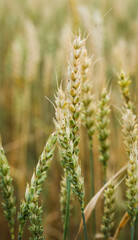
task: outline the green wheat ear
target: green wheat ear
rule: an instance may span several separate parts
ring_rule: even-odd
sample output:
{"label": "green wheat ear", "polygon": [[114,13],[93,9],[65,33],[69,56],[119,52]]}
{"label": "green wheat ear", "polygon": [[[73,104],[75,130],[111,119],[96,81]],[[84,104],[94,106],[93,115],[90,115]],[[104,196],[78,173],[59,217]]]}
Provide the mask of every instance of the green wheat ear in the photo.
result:
{"label": "green wheat ear", "polygon": [[131,218],[131,225],[133,225],[135,221],[136,217],[136,215],[138,211],[136,204],[138,203],[138,188],[137,184],[138,180],[137,171],[138,155],[138,144],[135,144],[135,145],[129,157],[129,159],[127,169],[127,173],[126,184],[127,188],[126,192],[127,202],[127,209],[128,213]]}
{"label": "green wheat ear", "polygon": [[2,195],[5,202],[3,203],[2,204],[4,210],[4,214],[8,221],[9,226],[10,230],[11,240],[14,240],[15,238],[14,232],[15,224],[15,219],[14,219],[16,212],[15,198],[13,185],[12,180],[13,182],[10,171],[10,167],[8,163],[7,159],[5,155],[4,150],[2,147],[1,138],[0,139],[0,173],[1,183]]}
{"label": "green wheat ear", "polygon": [[104,184],[106,181],[106,171],[109,158],[109,135],[110,133],[109,128],[109,124],[110,118],[109,120],[110,107],[109,105],[110,101],[110,97],[105,87],[102,91],[101,96],[99,103],[97,117],[98,123],[97,121],[98,131],[98,136],[100,147],[99,145],[99,150],[100,154],[99,159],[103,167],[104,179]]}
{"label": "green wheat ear", "polygon": [[41,229],[42,230],[42,226],[38,225],[40,226],[37,228],[35,228],[36,215],[38,214],[39,218],[39,223],[41,223],[41,207],[38,207],[38,202],[40,194],[43,189],[43,184],[46,178],[48,169],[49,169],[51,162],[53,158],[56,145],[57,137],[57,135],[55,131],[54,133],[52,133],[48,139],[43,151],[39,159],[35,170],[31,179],[31,185],[27,184],[27,186],[25,194],[25,200],[22,201],[20,205],[20,212],[18,216],[19,224],[19,235],[18,239],[20,240],[22,236],[24,227],[26,222],[27,218],[29,218],[31,226],[30,229],[33,234],[34,234],[33,237],[39,236],[40,239],[43,239],[42,235],[42,231],[41,231],[39,231],[39,228]]}

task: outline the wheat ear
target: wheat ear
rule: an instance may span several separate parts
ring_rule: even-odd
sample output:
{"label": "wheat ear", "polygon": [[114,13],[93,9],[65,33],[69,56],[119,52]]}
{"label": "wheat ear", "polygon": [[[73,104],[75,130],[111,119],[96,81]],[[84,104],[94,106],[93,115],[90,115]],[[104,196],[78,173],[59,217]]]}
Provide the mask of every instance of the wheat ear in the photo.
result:
{"label": "wheat ear", "polygon": [[81,93],[81,77],[80,73],[81,69],[81,54],[83,46],[84,46],[85,40],[81,40],[80,36],[78,36],[74,41],[73,43],[71,57],[69,66],[68,70],[69,80],[67,85],[68,95],[67,93],[68,109],[69,109],[68,114],[68,125],[70,130],[69,139],[68,137],[69,142],[72,147],[70,150],[69,173],[69,178],[71,183],[72,191],[76,194],[78,199],[80,203],[82,215],[84,226],[84,233],[85,239],[87,239],[87,235],[85,222],[84,211],[84,180],[81,175],[81,168],[79,164],[78,156],[79,150],[79,146],[78,146],[80,138],[79,132],[81,120],[80,117],[81,106],[82,102],[80,97]]}
{"label": "wheat ear", "polygon": [[138,127],[136,119],[136,115],[132,112],[133,111],[127,108],[124,108],[123,110],[122,121],[123,119],[122,123],[123,127],[122,130],[124,142],[127,155],[129,158],[131,151],[132,153],[132,150],[137,140],[137,136],[138,132],[137,132]]}
{"label": "wheat ear", "polygon": [[[35,214],[36,209],[37,211],[39,210],[35,208],[35,204],[39,204],[38,203],[39,196],[42,190],[42,186],[46,178],[48,169],[49,169],[56,145],[57,135],[58,134],[55,133],[51,134],[38,161],[38,163],[32,177],[30,187],[28,184],[27,186],[25,194],[25,200],[22,201],[20,207],[20,212],[18,217],[19,221],[19,235],[18,239],[20,240],[22,236],[23,232],[23,229],[27,219],[27,217],[32,218],[31,213],[34,214]],[[41,212],[41,209],[39,209],[40,211],[38,212]],[[34,205],[34,209],[33,207]]]}
{"label": "wheat ear", "polygon": [[100,147],[99,145],[99,150],[100,154],[99,159],[103,167],[104,179],[104,184],[106,181],[106,172],[109,156],[109,132],[110,134],[109,127],[109,118],[110,108],[109,104],[110,100],[110,97],[105,87],[102,91],[101,98],[99,102],[97,118],[98,122],[97,121],[98,129],[98,136]]}
{"label": "wheat ear", "polygon": [[[66,170],[69,186],[71,182],[72,191],[76,194],[78,199],[80,203],[82,213],[84,216],[84,183],[83,179],[81,175],[81,169],[78,162],[78,158],[79,148],[78,146],[80,138],[79,132],[80,124],[80,117],[81,103],[80,99],[81,89],[80,64],[81,55],[82,47],[84,46],[85,40],[81,40],[80,36],[76,37],[73,43],[70,62],[68,70],[69,78],[67,85],[67,103],[66,105],[65,95],[59,91],[56,100],[56,106],[57,104],[56,113],[56,121],[54,120],[58,134],[58,142],[59,142],[62,165]],[[66,113],[65,114],[64,105],[66,109]],[[60,104],[62,101],[62,105]]]}
{"label": "wheat ear", "polygon": [[88,59],[87,52],[85,45],[82,50],[81,63],[81,71],[82,85],[81,89],[82,93],[82,121],[87,130],[88,136],[90,141],[90,145],[92,146],[93,140],[93,135],[95,131],[95,118],[96,106],[95,101],[93,93],[92,95],[93,87],[92,82],[90,78],[90,70],[91,60],[89,57]]}
{"label": "wheat ear", "polygon": [[2,147],[1,140],[0,141],[0,173],[1,183],[2,195],[5,202],[3,203],[2,204],[4,210],[4,214],[8,221],[10,231],[11,239],[12,240],[16,239],[15,238],[14,231],[15,219],[14,219],[16,212],[15,198],[14,193],[13,182],[10,171],[10,167],[8,163],[7,159],[5,155],[4,150]]}
{"label": "wheat ear", "polygon": [[123,132],[124,141],[128,159],[127,174],[126,183],[127,189],[126,193],[127,201],[127,209],[128,213],[131,218],[131,240],[133,240],[134,232],[134,226],[137,213],[137,209],[136,204],[138,201],[138,197],[137,180],[138,180],[136,175],[137,171],[138,157],[138,125],[136,121],[136,117],[135,114],[133,114],[132,110],[127,108],[124,108],[123,117],[122,115],[123,121],[123,128],[122,132]]}

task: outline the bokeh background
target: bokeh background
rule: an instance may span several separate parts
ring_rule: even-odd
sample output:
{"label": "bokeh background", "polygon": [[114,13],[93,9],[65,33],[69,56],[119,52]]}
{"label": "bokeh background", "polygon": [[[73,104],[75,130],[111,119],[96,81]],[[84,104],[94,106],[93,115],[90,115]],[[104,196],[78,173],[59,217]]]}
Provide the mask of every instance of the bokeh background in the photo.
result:
{"label": "bokeh background", "polygon": [[[54,106],[43,96],[47,96],[53,102],[57,87],[62,80],[63,86],[68,79],[67,72],[67,67],[71,45],[71,40],[80,28],[83,37],[87,37],[87,45],[89,56],[93,56],[91,72],[91,77],[93,84],[93,90],[97,100],[101,90],[104,85],[108,86],[111,93],[111,119],[110,123],[111,135],[110,159],[108,167],[108,179],[121,167],[126,163],[126,158],[122,138],[120,121],[121,115],[120,110],[122,106],[122,100],[119,88],[117,83],[118,77],[118,73],[123,69],[130,77],[132,81],[131,92],[137,111],[138,109],[138,102],[136,95],[138,87],[138,0],[106,0],[102,1],[98,0],[25,0],[0,0],[0,129],[3,145],[10,165],[15,187],[15,193],[17,198],[18,210],[20,201],[23,198],[27,180],[29,182],[38,158],[49,135],[54,129],[54,125],[52,120],[54,116]],[[59,200],[60,196],[60,182],[62,174],[62,170],[59,160],[58,152],[56,150],[55,157],[50,168],[41,198],[44,210],[43,214],[44,232],[47,240],[62,239],[63,226],[61,221]],[[85,181],[86,205],[90,199],[90,177],[89,152],[87,136],[85,131],[82,127],[81,134],[81,143],[80,160]],[[94,158],[95,180],[95,191],[97,192],[102,185],[102,170],[98,158],[98,148],[97,131],[94,137]],[[116,194],[117,213],[116,220],[115,229],[126,209],[125,200],[125,189],[122,183]],[[80,220],[79,206],[76,200],[72,211],[71,224],[71,239],[75,238],[78,228]],[[0,239],[5,240],[10,239],[9,235],[7,222],[0,206]],[[96,222],[97,233],[100,233],[100,227],[102,212],[102,199],[96,207]],[[120,235],[119,239],[130,239],[129,230],[129,224]],[[24,239],[29,239],[29,233],[26,226]],[[89,239],[91,239],[91,221],[88,225]],[[82,235],[79,239],[84,239]]]}

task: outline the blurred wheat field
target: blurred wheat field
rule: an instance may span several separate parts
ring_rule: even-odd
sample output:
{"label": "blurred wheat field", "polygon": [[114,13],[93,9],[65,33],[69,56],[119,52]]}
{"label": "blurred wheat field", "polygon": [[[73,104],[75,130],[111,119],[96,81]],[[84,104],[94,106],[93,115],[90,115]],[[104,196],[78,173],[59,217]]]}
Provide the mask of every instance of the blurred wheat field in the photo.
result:
{"label": "blurred wheat field", "polygon": [[[28,0],[23,1],[19,0],[0,0],[0,131],[2,138],[2,143],[9,163],[11,167],[11,172],[13,179],[17,201],[17,209],[19,212],[20,206],[20,200],[24,198],[26,183],[30,181],[34,169],[48,137],[54,130],[53,118],[55,113],[55,109],[51,103],[55,103],[55,94],[61,82],[64,89],[68,81],[68,66],[71,48],[71,42],[75,35],[81,32],[82,37],[87,39],[86,44],[89,55],[92,59],[92,63],[90,69],[90,77],[96,102],[100,98],[103,87],[108,87],[111,99],[109,118],[110,116],[110,139],[109,160],[107,172],[107,181],[120,169],[125,165],[127,160],[121,129],[121,114],[123,102],[118,82],[120,71],[124,71],[131,80],[130,91],[135,107],[136,116],[138,109],[138,99],[136,95],[138,91],[138,14],[137,10],[138,6],[138,0],[104,0],[106,1],[95,0],[91,1],[87,0],[50,0]],[[40,199],[43,203],[43,216],[44,236],[49,240],[62,239],[63,231],[63,225],[60,210],[60,187],[63,171],[59,161],[60,157],[57,148],[50,168],[48,174]],[[79,155],[82,174],[84,176],[85,194],[85,206],[91,200],[91,193],[90,183],[91,179],[90,172],[89,140],[85,128],[81,126],[81,139],[79,145],[80,150]],[[99,160],[98,144],[98,133],[96,130],[93,137],[93,148],[95,193],[97,193],[103,185],[103,175],[101,164]],[[126,210],[126,198],[125,193],[126,189],[123,181],[116,190],[116,212],[115,225],[112,231],[113,235]],[[75,239],[79,226],[81,218],[81,214],[79,210],[79,205],[77,200],[73,203],[72,212],[70,218],[70,239]],[[100,226],[103,213],[103,198],[101,197],[96,206],[96,239],[102,239]],[[10,239],[7,221],[4,217],[2,208],[0,205],[0,239],[5,240]],[[130,225],[129,224],[119,233],[118,240],[130,239]],[[87,224],[88,239],[92,239],[92,224],[90,219]],[[23,239],[29,239],[30,235],[28,228],[29,223],[28,221],[24,232]],[[16,220],[16,240],[18,233],[18,223]],[[84,239],[82,233],[78,239]],[[135,230],[135,240],[136,240],[138,235]],[[3,201],[1,194],[0,201]]]}

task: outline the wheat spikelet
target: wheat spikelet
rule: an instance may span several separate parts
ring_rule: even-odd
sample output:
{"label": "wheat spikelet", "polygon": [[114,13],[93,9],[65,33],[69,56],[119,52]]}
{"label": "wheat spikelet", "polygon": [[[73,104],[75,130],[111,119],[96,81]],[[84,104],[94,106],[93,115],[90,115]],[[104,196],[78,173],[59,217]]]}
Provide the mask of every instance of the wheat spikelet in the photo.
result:
{"label": "wheat spikelet", "polygon": [[127,77],[123,71],[122,71],[120,75],[120,80],[119,78],[118,82],[120,86],[123,98],[125,103],[124,102],[125,107],[129,108],[127,109],[132,109],[133,111],[134,107],[134,106],[131,100],[131,98],[129,88],[130,83],[131,85],[131,80]]}

